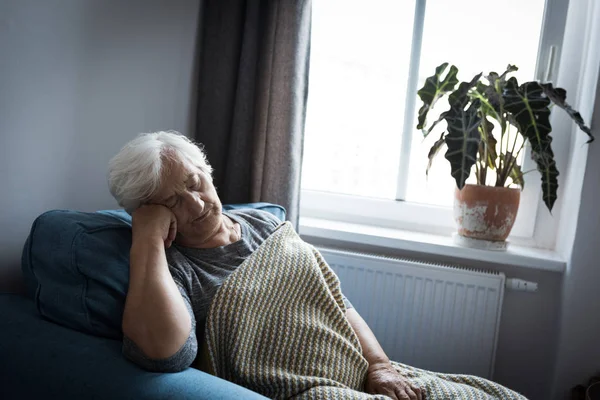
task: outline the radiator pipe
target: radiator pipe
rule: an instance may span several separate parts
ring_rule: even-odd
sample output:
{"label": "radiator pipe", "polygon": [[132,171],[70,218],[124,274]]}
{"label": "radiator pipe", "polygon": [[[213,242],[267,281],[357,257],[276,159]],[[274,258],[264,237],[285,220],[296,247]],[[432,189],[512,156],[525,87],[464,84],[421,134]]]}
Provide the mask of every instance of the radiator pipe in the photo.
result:
{"label": "radiator pipe", "polygon": [[507,278],[505,284],[506,290],[518,291],[533,292],[537,292],[538,287],[538,283],[523,280],[514,278]]}

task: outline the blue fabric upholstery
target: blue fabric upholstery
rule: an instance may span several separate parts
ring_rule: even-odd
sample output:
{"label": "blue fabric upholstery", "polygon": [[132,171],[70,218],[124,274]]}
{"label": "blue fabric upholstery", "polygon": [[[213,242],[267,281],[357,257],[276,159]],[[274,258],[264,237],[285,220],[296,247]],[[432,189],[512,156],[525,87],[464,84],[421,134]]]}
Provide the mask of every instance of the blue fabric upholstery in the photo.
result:
{"label": "blue fabric upholstery", "polygon": [[[63,210],[55,210],[44,213],[35,220],[23,250],[22,268],[26,286],[40,314],[50,320],[69,328],[93,335],[117,339],[121,339],[121,319],[129,280],[129,251],[131,244],[131,218],[124,210],[109,210],[91,213]],[[245,208],[256,208],[272,213],[281,219],[285,220],[285,208],[267,203],[252,203],[248,204],[224,205],[224,209]]]}
{"label": "blue fabric upholstery", "polygon": [[87,335],[58,325],[40,318],[32,299],[12,294],[0,294],[0,384],[0,400],[55,399],[193,399],[197,400],[240,399],[265,399],[264,397],[234,384],[191,368],[178,373],[166,374],[145,372],[121,356],[121,345],[120,341]]}
{"label": "blue fabric upholstery", "polygon": [[54,210],[44,213],[35,220],[23,251],[22,269],[27,289],[32,294],[39,313],[46,318],[67,327],[90,334],[119,339],[121,335],[120,328],[125,297],[128,285],[129,261],[129,251],[131,244],[131,224],[106,213],[88,213],[73,211]]}
{"label": "blue fabric upholstery", "polygon": [[222,209],[227,210],[249,208],[259,209],[268,212],[272,214],[278,218],[283,222],[286,218],[286,211],[284,207],[275,204],[263,202],[258,202],[256,203],[238,204],[234,204],[224,205]]}

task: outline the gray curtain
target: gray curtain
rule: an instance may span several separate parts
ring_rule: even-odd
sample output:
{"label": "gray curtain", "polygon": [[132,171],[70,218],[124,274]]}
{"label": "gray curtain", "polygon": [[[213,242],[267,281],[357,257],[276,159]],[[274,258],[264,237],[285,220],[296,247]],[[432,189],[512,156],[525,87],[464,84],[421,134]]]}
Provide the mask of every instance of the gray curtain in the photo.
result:
{"label": "gray curtain", "polygon": [[298,219],[303,138],[307,94],[310,46],[311,0],[219,0],[204,0],[201,16],[196,125],[195,140],[203,144],[209,160],[214,169],[214,182],[223,203],[268,202],[280,204],[287,209],[289,219],[296,227]]}

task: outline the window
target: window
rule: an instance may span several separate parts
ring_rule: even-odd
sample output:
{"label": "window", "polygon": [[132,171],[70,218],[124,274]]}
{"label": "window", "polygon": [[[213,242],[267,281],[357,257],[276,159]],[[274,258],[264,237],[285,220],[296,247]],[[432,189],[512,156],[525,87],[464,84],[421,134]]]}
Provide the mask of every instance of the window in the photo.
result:
{"label": "window", "polygon": [[[470,80],[477,72],[502,71],[510,63],[520,68],[515,75],[519,80],[546,79],[555,71],[566,19],[566,5],[554,0],[455,0],[421,0],[409,1],[387,0],[316,0],[313,4],[310,81],[306,123],[302,177],[302,215],[438,233],[448,233],[454,230],[452,208],[455,183],[450,177],[449,164],[441,155],[435,160],[427,178],[425,172],[428,151],[435,140],[432,136],[423,141],[421,132],[415,129],[418,105],[417,91],[442,61],[454,64],[459,68],[458,80]],[[540,194],[533,174],[522,196],[522,203],[512,236],[531,238],[534,234]]]}

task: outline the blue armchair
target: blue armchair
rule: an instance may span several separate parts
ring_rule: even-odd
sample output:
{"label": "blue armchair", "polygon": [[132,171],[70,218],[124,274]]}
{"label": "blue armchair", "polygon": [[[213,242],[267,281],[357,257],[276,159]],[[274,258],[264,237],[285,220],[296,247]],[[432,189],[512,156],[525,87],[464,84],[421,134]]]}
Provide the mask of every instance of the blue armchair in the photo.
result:
{"label": "blue armchair", "polygon": [[[110,273],[97,274],[97,269],[89,268],[95,257],[113,257],[121,267],[128,262],[128,243],[126,239],[116,247],[102,247],[113,228],[127,239],[130,220],[128,215],[119,211],[92,213],[54,211],[44,214],[44,223],[36,221],[23,251],[23,271],[29,295],[0,294],[0,400],[45,398],[80,399],[265,399],[261,395],[193,368],[177,373],[163,374],[144,371],[121,356],[120,321],[122,310],[116,311],[123,303],[126,292],[128,273],[126,268],[114,268]],[[267,202],[224,206],[225,209],[249,207],[263,209],[285,220],[285,209]],[[77,254],[62,254],[64,245],[77,246]],[[41,261],[50,262],[51,268],[39,268]]]}

